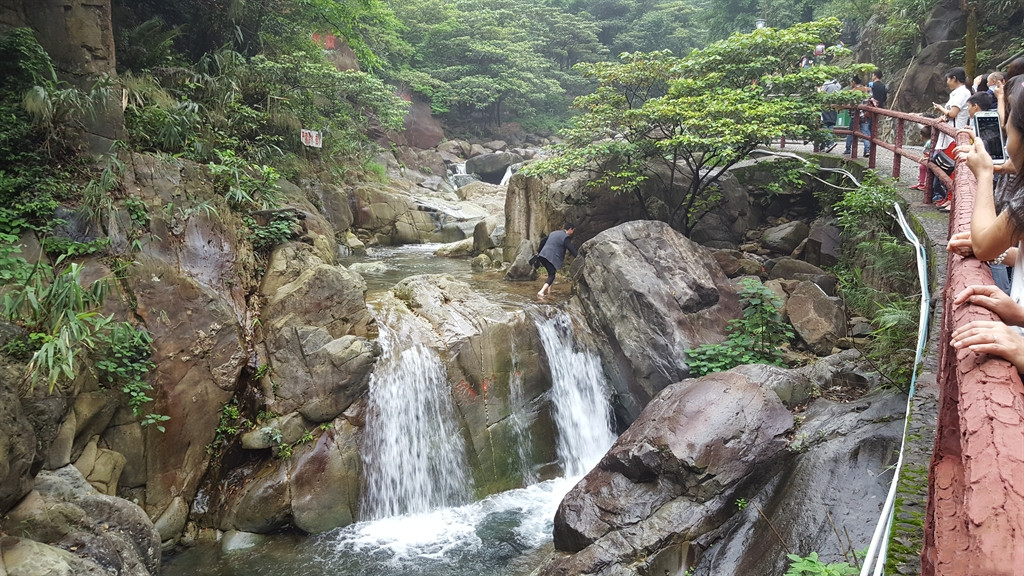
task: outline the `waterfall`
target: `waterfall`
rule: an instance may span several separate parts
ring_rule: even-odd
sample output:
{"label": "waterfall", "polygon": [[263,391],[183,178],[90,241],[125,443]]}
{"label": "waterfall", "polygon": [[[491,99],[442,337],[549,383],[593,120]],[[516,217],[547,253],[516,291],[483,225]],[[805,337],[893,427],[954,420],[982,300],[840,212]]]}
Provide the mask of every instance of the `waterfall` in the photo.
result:
{"label": "waterfall", "polygon": [[530,413],[524,393],[521,370],[519,364],[519,356],[514,339],[511,343],[511,367],[509,377],[509,397],[508,401],[510,412],[509,416],[512,427],[513,439],[517,448],[517,454],[524,486],[528,486],[537,482],[537,475],[532,466],[533,459],[530,435],[529,436]]}
{"label": "waterfall", "polygon": [[538,331],[548,359],[552,380],[552,399],[555,421],[558,429],[557,452],[566,476],[573,477],[582,475],[595,466],[616,439],[611,429],[611,409],[605,379],[598,357],[592,352],[575,349],[571,318],[564,312],[558,312],[554,317],[537,322]]}
{"label": "waterfall", "polygon": [[392,325],[396,318],[378,318],[382,354],[371,377],[364,441],[361,451],[365,481],[361,514],[364,519],[376,519],[403,514],[427,512],[439,508],[461,505],[469,502],[471,479],[467,472],[464,442],[459,432],[444,368],[437,353],[424,345],[410,342],[411,338]]}
{"label": "waterfall", "polygon": [[513,171],[512,166],[509,166],[507,169],[500,182],[500,186],[507,186],[512,175]]}

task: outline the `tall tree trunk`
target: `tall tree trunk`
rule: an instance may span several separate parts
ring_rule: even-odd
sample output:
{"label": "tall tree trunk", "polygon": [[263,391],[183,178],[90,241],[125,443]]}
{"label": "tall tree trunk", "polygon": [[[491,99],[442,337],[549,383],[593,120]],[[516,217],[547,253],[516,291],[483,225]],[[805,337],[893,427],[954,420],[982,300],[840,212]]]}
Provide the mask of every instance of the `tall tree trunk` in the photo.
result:
{"label": "tall tree trunk", "polygon": [[962,0],[962,8],[968,13],[967,24],[967,28],[965,38],[965,67],[968,83],[972,83],[974,76],[975,78],[977,67],[977,56],[978,22],[975,3],[967,0]]}

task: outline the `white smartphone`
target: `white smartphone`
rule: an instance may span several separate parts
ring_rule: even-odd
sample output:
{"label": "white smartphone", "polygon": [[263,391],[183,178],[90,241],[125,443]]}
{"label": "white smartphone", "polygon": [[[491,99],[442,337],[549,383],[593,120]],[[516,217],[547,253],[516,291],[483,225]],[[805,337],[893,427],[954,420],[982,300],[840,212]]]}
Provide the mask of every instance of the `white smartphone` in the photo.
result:
{"label": "white smartphone", "polygon": [[1007,155],[1005,147],[1005,141],[1002,131],[998,114],[996,111],[983,111],[975,113],[974,120],[974,129],[976,136],[980,138],[984,143],[987,151],[991,157],[994,164],[1001,164],[1005,162]]}

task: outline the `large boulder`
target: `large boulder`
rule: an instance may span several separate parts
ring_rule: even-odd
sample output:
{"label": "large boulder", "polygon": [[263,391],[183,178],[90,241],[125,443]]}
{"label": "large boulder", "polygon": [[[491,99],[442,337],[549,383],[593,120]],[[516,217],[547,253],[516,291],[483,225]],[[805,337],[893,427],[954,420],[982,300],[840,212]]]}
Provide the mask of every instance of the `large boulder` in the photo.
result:
{"label": "large boulder", "polygon": [[734,289],[711,254],[661,222],[634,221],[606,230],[583,245],[571,271],[575,283],[574,294],[593,332],[605,337],[598,339],[598,350],[618,401],[617,414],[622,422],[632,422],[651,398],[667,385],[689,377],[690,371],[685,359],[685,350],[701,345],[719,342],[725,338],[728,321],[740,316],[740,307]]}
{"label": "large boulder", "polygon": [[[763,366],[746,366],[670,386],[655,398],[600,462],[561,502],[555,520],[555,547],[569,554],[552,558],[535,573],[542,575],[607,575],[682,573],[693,567],[696,574],[782,574],[787,562],[783,539],[794,552],[818,551],[827,562],[842,560],[842,551],[828,524],[828,515],[848,531],[855,545],[869,541],[876,521],[878,505],[884,500],[891,476],[881,472],[890,465],[902,433],[901,411],[906,398],[881,391],[848,404],[819,399],[811,403],[799,425],[787,409],[806,399],[811,387],[826,389],[853,369],[849,356],[837,356],[811,368],[792,370]],[[785,403],[778,394],[790,394]],[[740,500],[750,505],[736,507]]]}
{"label": "large boulder", "polygon": [[277,414],[298,412],[313,423],[330,421],[347,409],[365,390],[378,352],[366,337],[374,334],[372,318],[365,304],[365,282],[359,274],[341,267],[327,264],[309,247],[299,244],[281,246],[274,252],[261,289],[267,301],[263,313],[268,349],[270,371],[263,385],[268,406]]}
{"label": "large boulder", "polygon": [[814,282],[804,281],[799,283],[788,299],[786,309],[789,320],[796,333],[812,352],[821,357],[830,354],[837,341],[846,335],[847,326],[843,303],[840,298],[829,296]]}
{"label": "large boulder", "polygon": [[765,230],[761,238],[761,246],[770,251],[787,255],[791,254],[807,237],[809,233],[809,228],[807,224],[801,221],[797,220],[775,226]]}
{"label": "large boulder", "polygon": [[[590,185],[590,174],[582,172],[574,172],[568,178],[557,180],[552,176],[540,177],[526,176],[516,173],[510,180],[505,202],[505,240],[503,246],[503,257],[505,261],[514,261],[520,251],[520,244],[526,239],[535,251],[542,237],[554,230],[562,229],[567,222],[575,223],[574,244],[579,246],[602,231],[627,221],[644,217],[643,212],[630,195],[616,193],[606,185],[596,187]],[[516,280],[523,279],[519,274],[510,278]]]}
{"label": "large boulder", "polygon": [[[593,554],[582,554],[581,559],[601,554],[621,563],[625,541],[639,549],[660,543],[674,532],[688,534],[712,527],[717,508],[729,503],[725,498],[736,486],[784,452],[788,444],[785,435],[793,428],[793,417],[773,390],[760,383],[766,366],[751,370],[736,370],[710,375],[689,383],[672,385],[649,404],[639,419],[619,438],[594,470],[587,474],[562,501],[555,516],[554,547],[564,552],[580,552],[597,543]],[[593,566],[573,564],[582,570],[550,570],[542,573],[591,573]],[[641,542],[630,540],[642,536]]]}
{"label": "large boulder", "polygon": [[[97,493],[75,467],[67,466],[56,471],[42,471],[37,478],[35,490],[0,520],[0,529],[13,537],[34,540],[48,546],[23,545],[34,550],[38,557],[24,557],[13,566],[6,552],[2,555],[7,574],[92,574],[115,574],[121,576],[147,576],[158,573],[161,555],[160,538],[148,516],[140,507],[124,499]],[[67,551],[73,552],[76,558],[86,559],[80,568],[68,559]],[[51,566],[52,572],[32,572],[31,566]],[[70,572],[60,568],[67,563]],[[94,573],[91,564],[101,568]],[[11,544],[4,538],[4,547]]]}
{"label": "large boulder", "polygon": [[467,173],[477,174],[483,181],[493,184],[500,184],[505,174],[512,165],[524,162],[521,156],[508,152],[492,152],[475,156],[466,161],[466,169]]}

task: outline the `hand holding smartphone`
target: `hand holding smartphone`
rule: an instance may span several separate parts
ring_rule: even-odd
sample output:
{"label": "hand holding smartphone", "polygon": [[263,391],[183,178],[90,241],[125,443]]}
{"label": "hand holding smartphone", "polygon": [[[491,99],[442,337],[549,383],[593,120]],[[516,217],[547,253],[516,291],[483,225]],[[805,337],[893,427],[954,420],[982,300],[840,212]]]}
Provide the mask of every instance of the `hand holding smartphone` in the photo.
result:
{"label": "hand holding smartphone", "polygon": [[991,157],[994,164],[1002,164],[1006,161],[1007,155],[1005,148],[1005,143],[999,117],[997,111],[983,111],[975,114],[974,119],[974,131],[977,137],[981,139],[985,145],[986,150]]}

